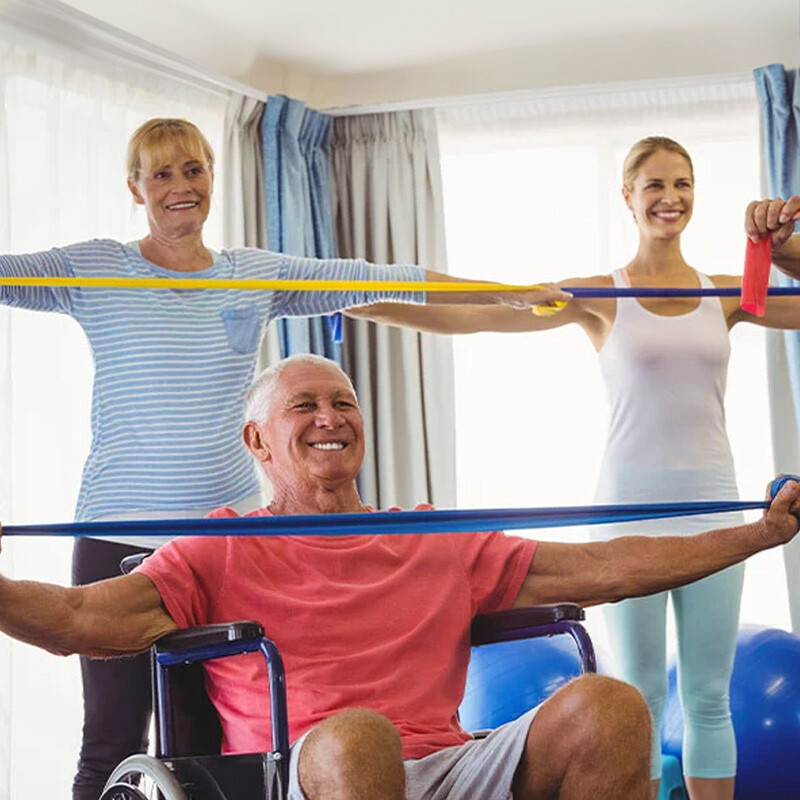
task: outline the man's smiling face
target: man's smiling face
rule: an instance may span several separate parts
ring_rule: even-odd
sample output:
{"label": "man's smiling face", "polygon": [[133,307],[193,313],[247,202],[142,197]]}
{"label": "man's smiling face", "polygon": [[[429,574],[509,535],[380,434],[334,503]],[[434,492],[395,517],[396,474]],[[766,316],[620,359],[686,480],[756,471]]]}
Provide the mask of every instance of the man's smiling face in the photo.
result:
{"label": "man's smiling face", "polygon": [[286,367],[280,374],[272,393],[267,421],[262,425],[263,439],[270,452],[265,465],[272,480],[300,485],[312,482],[331,483],[354,480],[363,462],[364,452],[363,419],[352,387],[346,376],[334,366],[300,362]]}

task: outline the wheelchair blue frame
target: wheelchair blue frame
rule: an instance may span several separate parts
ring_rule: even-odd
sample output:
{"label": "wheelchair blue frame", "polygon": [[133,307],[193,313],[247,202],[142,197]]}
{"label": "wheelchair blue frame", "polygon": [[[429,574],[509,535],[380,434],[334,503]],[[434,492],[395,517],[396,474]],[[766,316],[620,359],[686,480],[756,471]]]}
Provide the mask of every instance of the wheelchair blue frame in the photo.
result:
{"label": "wheelchair blue frame", "polygon": [[289,749],[285,672],[282,658],[276,644],[263,635],[263,630],[258,623],[247,622],[228,625],[211,626],[187,631],[184,637],[195,635],[205,636],[223,633],[230,634],[236,624],[252,626],[258,631],[257,635],[220,642],[190,646],[171,647],[171,642],[180,641],[180,634],[168,637],[156,646],[154,653],[154,678],[157,736],[157,756],[166,759],[173,757],[174,732],[172,726],[170,685],[166,674],[170,666],[183,665],[260,651],[265,659],[269,678],[272,740],[272,754],[278,765],[282,786],[288,786]]}
{"label": "wheelchair blue frame", "polygon": [[575,604],[564,603],[555,605],[521,608],[479,616],[474,620],[471,630],[471,642],[473,646],[509,641],[566,634],[572,638],[578,652],[581,674],[597,672],[596,656],[593,645],[587,631],[581,623],[585,618],[585,613],[581,607]]}

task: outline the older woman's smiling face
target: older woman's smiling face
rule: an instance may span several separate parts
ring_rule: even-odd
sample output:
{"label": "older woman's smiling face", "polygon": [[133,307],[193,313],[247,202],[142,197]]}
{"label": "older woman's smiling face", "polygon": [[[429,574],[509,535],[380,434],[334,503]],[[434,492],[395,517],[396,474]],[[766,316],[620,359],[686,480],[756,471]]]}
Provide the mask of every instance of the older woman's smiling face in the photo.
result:
{"label": "older woman's smiling face", "polygon": [[210,210],[210,201],[213,189],[213,172],[206,163],[185,152],[182,148],[176,146],[166,164],[149,165],[141,170],[136,180],[129,179],[128,184],[136,202],[144,206],[152,235],[171,239],[201,231]]}

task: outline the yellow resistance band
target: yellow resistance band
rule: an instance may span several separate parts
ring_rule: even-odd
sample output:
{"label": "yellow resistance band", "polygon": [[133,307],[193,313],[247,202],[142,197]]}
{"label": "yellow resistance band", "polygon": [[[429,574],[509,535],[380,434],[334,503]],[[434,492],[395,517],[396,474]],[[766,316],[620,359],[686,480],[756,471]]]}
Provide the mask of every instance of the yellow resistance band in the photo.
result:
{"label": "yellow resistance band", "polygon": [[350,280],[232,280],[219,279],[79,277],[75,278],[39,277],[0,277],[0,285],[39,287],[74,287],[124,289],[210,289],[215,290],[343,292],[348,291],[406,291],[479,292],[494,291],[523,292],[544,288],[538,285],[509,285],[496,283],[390,281]]}
{"label": "yellow resistance band", "polygon": [[[347,291],[470,292],[522,292],[541,289],[541,285],[511,285],[481,282],[445,282],[341,280],[246,280],[159,278],[154,279],[97,277],[64,278],[0,277],[0,285],[35,287],[73,287],[119,289],[162,289],[280,291],[343,292]],[[550,305],[535,305],[530,309],[536,316],[551,316],[566,306],[565,301],[556,301]]]}

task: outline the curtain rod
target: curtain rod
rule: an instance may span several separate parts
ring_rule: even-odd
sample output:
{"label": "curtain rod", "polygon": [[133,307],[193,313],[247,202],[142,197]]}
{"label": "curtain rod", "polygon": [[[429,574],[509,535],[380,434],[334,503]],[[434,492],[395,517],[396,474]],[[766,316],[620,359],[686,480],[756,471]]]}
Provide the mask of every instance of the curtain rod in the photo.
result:
{"label": "curtain rod", "polygon": [[186,81],[190,81],[193,85],[224,92],[232,92],[266,102],[267,94],[222,74],[213,71],[57,0],[1,0],[0,5],[0,22],[34,35],[45,38],[62,47],[82,53],[100,54],[114,62],[132,62],[140,67]]}
{"label": "curtain rod", "polygon": [[650,91],[662,89],[681,89],[707,86],[732,85],[752,83],[753,79],[751,71],[698,76],[617,82],[567,85],[562,87],[506,91],[502,92],[420,99],[369,105],[338,106],[321,109],[324,113],[334,116],[356,116],[368,114],[427,109],[458,108],[481,104],[496,104],[516,102],[568,99],[573,97],[598,96],[641,91]]}

